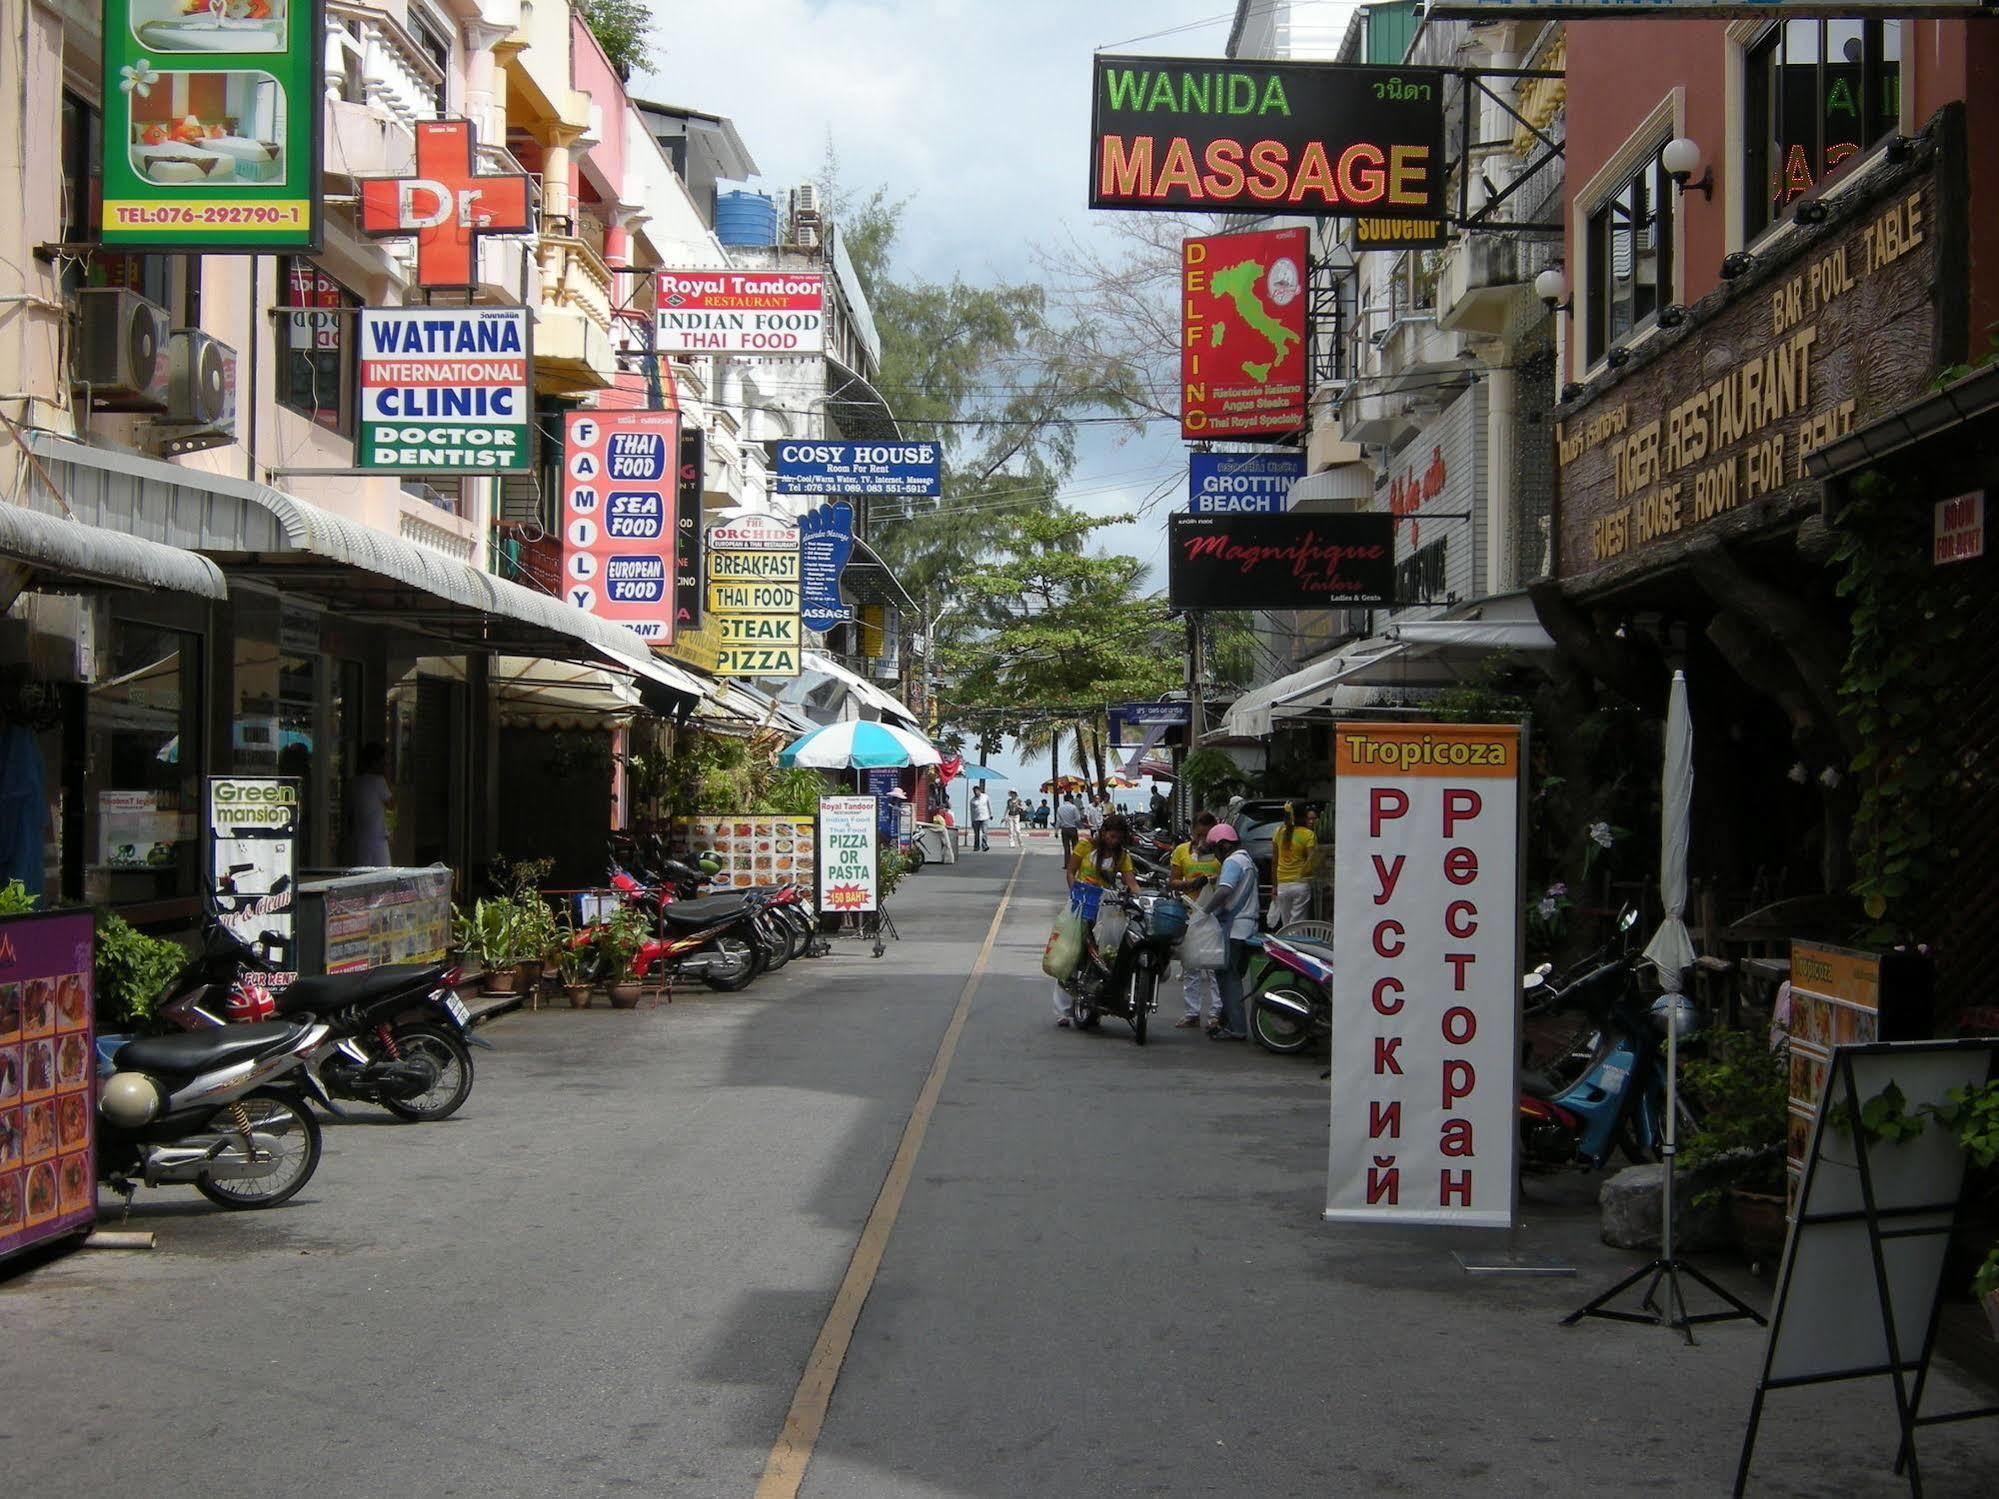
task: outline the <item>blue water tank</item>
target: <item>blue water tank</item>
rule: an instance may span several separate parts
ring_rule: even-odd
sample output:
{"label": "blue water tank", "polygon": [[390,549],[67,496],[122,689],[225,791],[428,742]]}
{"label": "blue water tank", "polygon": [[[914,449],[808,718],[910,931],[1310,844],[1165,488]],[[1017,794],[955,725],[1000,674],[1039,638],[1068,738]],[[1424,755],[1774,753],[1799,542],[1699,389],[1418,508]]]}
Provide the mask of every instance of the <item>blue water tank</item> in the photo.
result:
{"label": "blue water tank", "polygon": [[752,247],[772,247],[777,241],[777,205],[770,195],[736,190],[718,195],[715,216],[715,231],[723,245]]}

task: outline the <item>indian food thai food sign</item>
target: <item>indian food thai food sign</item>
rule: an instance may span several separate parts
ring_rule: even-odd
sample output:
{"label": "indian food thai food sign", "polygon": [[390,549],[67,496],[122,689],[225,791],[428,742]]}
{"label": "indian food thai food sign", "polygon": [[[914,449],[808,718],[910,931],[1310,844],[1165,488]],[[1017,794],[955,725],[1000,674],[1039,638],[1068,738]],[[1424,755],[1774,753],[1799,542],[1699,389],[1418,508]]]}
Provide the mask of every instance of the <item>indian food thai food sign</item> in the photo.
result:
{"label": "indian food thai food sign", "polygon": [[320,235],[319,158],[323,96],[321,72],[325,36],[320,0],[104,0],[102,15],[102,243],[152,251],[183,249],[211,252],[318,249]]}
{"label": "indian food thai food sign", "polygon": [[1835,231],[1802,250],[1775,275],[1760,277],[1719,308],[1680,329],[1657,354],[1563,413],[1555,434],[1560,497],[1557,576],[1642,564],[1643,553],[1711,525],[1732,531],[1775,524],[1821,497],[1807,463],[1815,452],[1926,393],[1940,356],[1939,336],[1948,325],[1932,297],[1942,242],[1950,237],[1934,176],[1905,177]]}
{"label": "indian food thai food sign", "polygon": [[1384,218],[1441,218],[1445,212],[1444,75],[1436,70],[1322,64],[1101,55],[1094,58],[1090,207],[1097,208]]}

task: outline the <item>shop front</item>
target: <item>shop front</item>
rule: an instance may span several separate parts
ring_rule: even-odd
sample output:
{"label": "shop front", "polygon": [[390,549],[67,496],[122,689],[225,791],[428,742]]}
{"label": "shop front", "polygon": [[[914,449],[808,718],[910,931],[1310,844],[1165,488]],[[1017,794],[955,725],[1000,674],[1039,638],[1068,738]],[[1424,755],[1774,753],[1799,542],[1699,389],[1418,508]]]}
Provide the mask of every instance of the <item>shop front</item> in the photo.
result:
{"label": "shop front", "polygon": [[[1842,539],[1817,456],[1922,396],[1940,369],[1963,356],[1967,327],[1964,165],[1955,118],[1950,112],[1897,160],[1882,159],[1813,225],[1799,225],[1777,250],[1733,261],[1733,277],[1557,411],[1554,575],[1531,586],[1536,613],[1571,668],[1647,712],[1662,713],[1673,668],[1688,671],[1697,743],[1694,869],[1720,922],[1786,897],[1843,897],[1853,878],[1848,846],[1855,800],[1846,782],[1861,743],[1844,691],[1852,618],[1840,587]],[[1618,768],[1575,759],[1563,771],[1603,782]]]}

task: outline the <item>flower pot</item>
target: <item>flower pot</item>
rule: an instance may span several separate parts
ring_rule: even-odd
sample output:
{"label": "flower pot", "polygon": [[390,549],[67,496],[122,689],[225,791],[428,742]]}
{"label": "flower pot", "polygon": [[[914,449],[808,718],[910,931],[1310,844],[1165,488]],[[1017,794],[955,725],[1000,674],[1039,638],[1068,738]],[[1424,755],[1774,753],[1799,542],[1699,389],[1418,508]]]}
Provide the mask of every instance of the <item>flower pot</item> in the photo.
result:
{"label": "flower pot", "polygon": [[519,974],[516,968],[510,966],[486,970],[483,980],[483,992],[490,995],[510,995],[516,992],[516,987]]}
{"label": "flower pot", "polygon": [[637,1006],[642,993],[642,983],[638,980],[632,979],[612,983],[606,987],[613,1008],[631,1009]]}
{"label": "flower pot", "polygon": [[584,1008],[589,1006],[591,997],[591,985],[587,983],[572,983],[563,985],[564,992],[573,1008]]}
{"label": "flower pot", "polygon": [[1739,1187],[1729,1190],[1730,1216],[1743,1256],[1752,1268],[1774,1264],[1784,1248],[1787,1230],[1785,1196],[1750,1191]]}

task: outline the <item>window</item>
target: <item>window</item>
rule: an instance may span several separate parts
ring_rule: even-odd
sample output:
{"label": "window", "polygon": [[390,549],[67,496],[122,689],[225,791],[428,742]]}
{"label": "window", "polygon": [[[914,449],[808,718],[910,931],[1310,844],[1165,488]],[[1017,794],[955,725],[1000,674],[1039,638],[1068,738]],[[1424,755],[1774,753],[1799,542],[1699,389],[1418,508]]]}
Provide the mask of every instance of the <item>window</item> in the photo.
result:
{"label": "window", "polygon": [[1747,144],[1744,177],[1746,230],[1751,237],[1783,216],[1794,202],[1817,189],[1850,160],[1898,127],[1901,99],[1901,29],[1898,23],[1854,20],[1791,20],[1773,28],[1746,55]]}
{"label": "window", "polygon": [[287,310],[278,322],[278,353],[282,373],[279,394],[280,403],[329,430],[344,434],[352,431],[347,354],[354,328],[347,310],[360,306],[359,299],[307,260],[289,257],[284,263],[284,300]]}
{"label": "window", "polygon": [[[437,68],[441,78],[448,81],[451,75],[450,59],[451,53],[450,28],[426,8],[411,3],[406,12],[411,36],[421,50]],[[445,85],[440,83],[434,105],[441,115],[445,104],[442,92]]]}
{"label": "window", "polygon": [[201,770],[202,703],[199,636],[114,614],[110,621],[101,680],[90,687],[85,768],[86,896],[96,902],[123,903],[194,893],[200,866],[200,847],[195,835]]}
{"label": "window", "polygon": [[1641,167],[1593,211],[1588,221],[1587,256],[1588,279],[1585,336],[1586,363],[1595,365],[1610,349],[1650,323],[1662,306],[1671,302],[1674,282],[1672,260],[1674,188],[1655,150]]}

